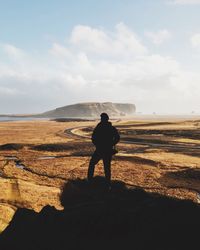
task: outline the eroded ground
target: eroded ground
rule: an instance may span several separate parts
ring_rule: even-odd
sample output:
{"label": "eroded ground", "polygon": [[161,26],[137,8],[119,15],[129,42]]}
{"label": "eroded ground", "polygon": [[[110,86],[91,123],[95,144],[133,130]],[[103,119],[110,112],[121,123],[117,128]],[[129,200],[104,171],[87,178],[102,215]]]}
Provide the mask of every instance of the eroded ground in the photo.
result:
{"label": "eroded ground", "polygon": [[[97,122],[82,122],[30,121],[20,122],[4,122],[0,123],[0,228],[1,232],[7,225],[18,207],[24,207],[39,211],[46,205],[54,206],[58,209],[62,209],[59,198],[63,185],[70,179],[74,179],[78,177],[85,178],[90,157],[94,149],[89,139],[93,128]],[[112,169],[112,178],[125,182],[128,186],[135,187],[139,187],[149,192],[156,192],[181,199],[190,199],[196,202],[200,202],[200,157],[200,121],[196,120],[171,120],[163,121],[149,120],[135,121],[116,121],[114,122],[121,134],[121,142],[118,147],[119,153],[113,158]],[[103,175],[102,165],[101,161],[96,168],[95,175]]]}

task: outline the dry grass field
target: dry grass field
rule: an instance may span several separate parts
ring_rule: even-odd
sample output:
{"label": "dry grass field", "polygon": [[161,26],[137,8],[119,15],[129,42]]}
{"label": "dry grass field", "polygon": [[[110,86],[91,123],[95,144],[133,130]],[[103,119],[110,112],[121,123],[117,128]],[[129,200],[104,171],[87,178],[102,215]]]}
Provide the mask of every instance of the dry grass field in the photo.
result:
{"label": "dry grass field", "polygon": [[[86,178],[88,163],[94,148],[90,140],[92,130],[97,123],[94,121],[71,121],[67,122],[47,121],[17,121],[13,122],[0,122],[0,231],[3,231],[12,218],[17,208],[27,208],[39,211],[46,205],[54,206],[58,209],[63,209],[59,199],[63,185],[70,179],[82,178]],[[121,141],[118,147],[119,153],[114,156],[112,164],[112,179],[123,181],[127,187],[140,188],[148,192],[155,192],[180,199],[189,199],[197,203],[200,203],[200,121],[195,120],[173,119],[163,120],[126,120],[112,121],[119,131],[121,136]],[[104,175],[101,161],[95,169],[95,175]]]}

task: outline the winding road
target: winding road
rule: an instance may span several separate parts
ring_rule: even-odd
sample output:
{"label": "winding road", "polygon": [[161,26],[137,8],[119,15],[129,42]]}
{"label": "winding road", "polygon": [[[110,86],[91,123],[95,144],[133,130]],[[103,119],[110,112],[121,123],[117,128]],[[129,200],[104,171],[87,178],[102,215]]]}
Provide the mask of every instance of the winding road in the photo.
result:
{"label": "winding road", "polygon": [[[176,142],[173,144],[168,143],[161,142],[163,143],[155,143],[143,140],[144,141],[137,140],[137,138],[134,142],[134,138],[130,140],[125,140],[122,136],[121,141],[121,143],[126,144],[144,145],[157,148],[175,149],[179,149],[188,150],[186,149],[195,150],[200,150],[200,144],[196,145],[193,143],[186,143]],[[77,133],[77,131],[84,129],[93,128],[90,126],[91,127],[81,126],[77,126],[79,127],[75,127],[67,129],[64,131],[63,136],[67,136],[68,138],[81,139],[89,139],[90,141],[90,136]]]}

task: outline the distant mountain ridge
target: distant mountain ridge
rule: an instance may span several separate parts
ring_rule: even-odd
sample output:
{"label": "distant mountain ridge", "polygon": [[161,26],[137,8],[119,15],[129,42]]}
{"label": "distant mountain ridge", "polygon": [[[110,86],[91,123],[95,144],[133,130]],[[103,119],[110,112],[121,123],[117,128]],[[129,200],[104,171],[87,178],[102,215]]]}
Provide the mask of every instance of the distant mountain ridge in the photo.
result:
{"label": "distant mountain ridge", "polygon": [[91,102],[89,103],[80,103],[57,108],[53,110],[48,111],[41,114],[40,113],[40,117],[58,118],[60,117],[64,118],[71,117],[69,118],[78,117],[99,117],[99,116],[102,112],[106,112],[109,116],[113,117],[128,116],[134,115],[135,111],[136,113],[136,108],[135,104],[125,103],[118,103],[106,102],[102,103],[96,102]]}

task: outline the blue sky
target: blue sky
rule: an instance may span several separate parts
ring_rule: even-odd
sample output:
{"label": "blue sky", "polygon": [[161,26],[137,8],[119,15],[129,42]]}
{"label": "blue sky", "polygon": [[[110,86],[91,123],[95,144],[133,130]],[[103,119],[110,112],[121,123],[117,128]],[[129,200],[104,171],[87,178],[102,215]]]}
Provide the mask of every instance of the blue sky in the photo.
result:
{"label": "blue sky", "polygon": [[14,43],[20,47],[25,47],[29,49],[45,48],[49,45],[47,37],[52,37],[52,39],[63,40],[70,33],[72,28],[77,24],[88,25],[95,27],[103,27],[111,30],[118,22],[123,22],[132,28],[137,32],[142,35],[145,30],[160,29],[166,27],[178,33],[179,36],[183,36],[185,32],[199,31],[199,24],[200,20],[199,9],[196,5],[170,5],[164,0],[142,0],[138,1],[130,0],[104,0],[100,1],[90,0],[86,0],[82,1],[78,0],[71,1],[61,0],[37,0],[33,1],[21,0],[9,0],[5,1],[0,1],[0,19],[1,41]]}
{"label": "blue sky", "polygon": [[100,1],[90,0],[76,0],[72,1],[62,0],[46,0],[40,1],[10,0],[0,2],[0,113],[18,113],[41,112],[55,107],[78,102],[97,101],[133,102],[142,113],[190,113],[194,111],[200,114],[199,91],[200,72],[198,72],[200,63],[200,0],[194,0],[104,0]]}

